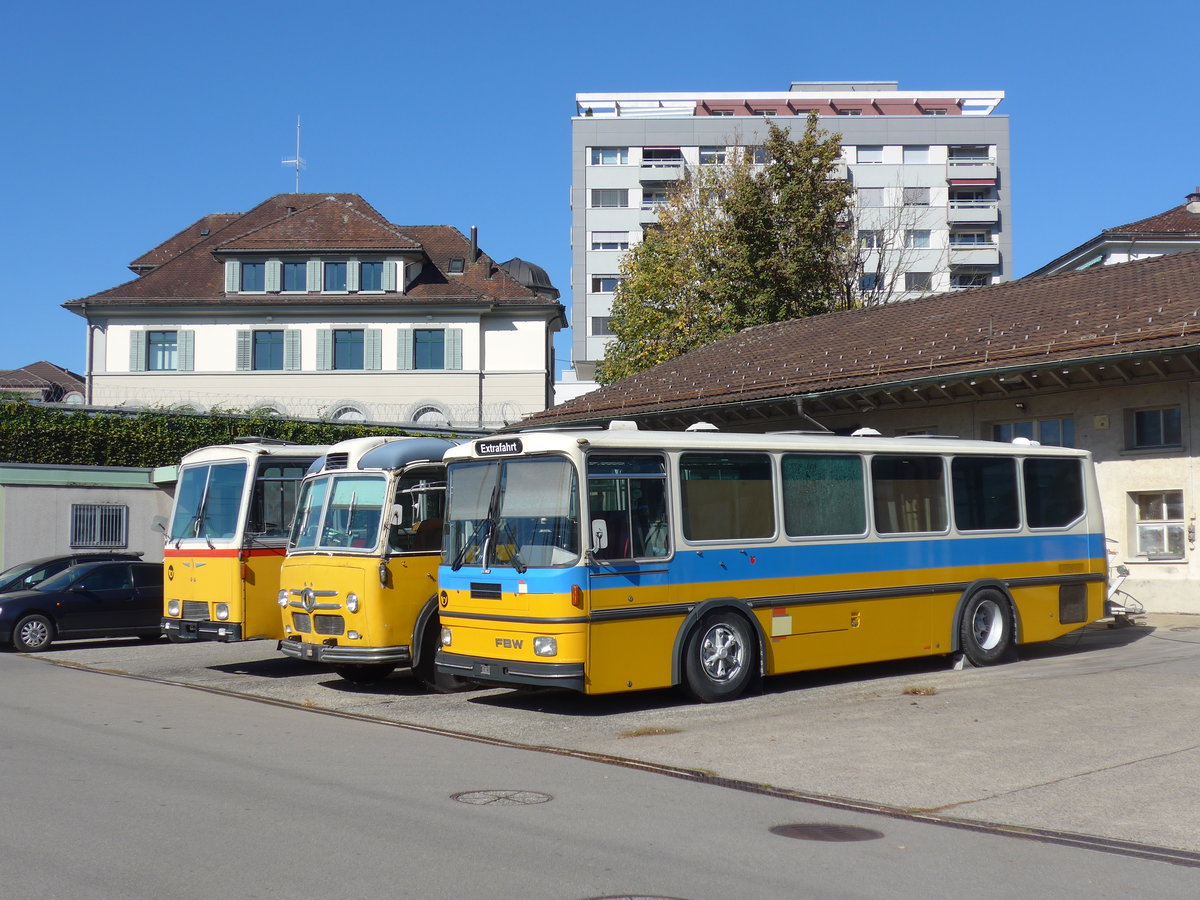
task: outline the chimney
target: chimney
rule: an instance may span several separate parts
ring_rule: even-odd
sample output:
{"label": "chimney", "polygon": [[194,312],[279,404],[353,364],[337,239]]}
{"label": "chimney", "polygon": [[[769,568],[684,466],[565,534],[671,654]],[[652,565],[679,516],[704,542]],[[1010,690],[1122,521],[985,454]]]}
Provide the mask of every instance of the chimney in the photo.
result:
{"label": "chimney", "polygon": [[476,226],[471,226],[470,233],[470,249],[469,264],[473,264],[478,259],[478,230]]}
{"label": "chimney", "polygon": [[1186,207],[1186,211],[1195,215],[1200,215],[1200,186],[1197,186],[1195,190],[1186,196],[1187,203]]}

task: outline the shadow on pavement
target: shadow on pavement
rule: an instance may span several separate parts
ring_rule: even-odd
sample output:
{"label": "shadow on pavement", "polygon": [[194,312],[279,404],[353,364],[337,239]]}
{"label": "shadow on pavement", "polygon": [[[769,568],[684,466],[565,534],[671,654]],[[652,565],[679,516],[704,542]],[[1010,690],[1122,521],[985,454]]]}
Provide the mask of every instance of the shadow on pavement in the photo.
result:
{"label": "shadow on pavement", "polygon": [[229,674],[254,676],[273,679],[294,677],[315,672],[329,671],[329,666],[280,656],[276,658],[248,662],[209,666],[207,670]]}

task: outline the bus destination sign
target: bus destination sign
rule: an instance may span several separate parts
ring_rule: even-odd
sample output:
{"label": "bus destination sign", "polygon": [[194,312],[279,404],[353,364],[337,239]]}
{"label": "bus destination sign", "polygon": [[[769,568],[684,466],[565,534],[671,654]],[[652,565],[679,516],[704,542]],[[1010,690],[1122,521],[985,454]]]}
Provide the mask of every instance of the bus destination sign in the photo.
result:
{"label": "bus destination sign", "polygon": [[498,439],[479,440],[475,442],[475,452],[480,456],[485,457],[520,454],[524,448],[519,438],[505,438]]}

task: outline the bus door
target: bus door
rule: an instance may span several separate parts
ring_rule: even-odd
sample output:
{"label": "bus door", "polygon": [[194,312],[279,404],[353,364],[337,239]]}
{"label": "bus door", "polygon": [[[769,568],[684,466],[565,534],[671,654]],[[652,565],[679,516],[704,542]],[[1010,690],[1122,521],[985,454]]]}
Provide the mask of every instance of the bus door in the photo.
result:
{"label": "bus door", "polygon": [[665,460],[662,456],[606,453],[587,457],[588,531],[586,556],[590,615],[587,679],[591,693],[671,684],[671,646],[681,618],[671,610],[672,594],[669,560],[671,552]]}

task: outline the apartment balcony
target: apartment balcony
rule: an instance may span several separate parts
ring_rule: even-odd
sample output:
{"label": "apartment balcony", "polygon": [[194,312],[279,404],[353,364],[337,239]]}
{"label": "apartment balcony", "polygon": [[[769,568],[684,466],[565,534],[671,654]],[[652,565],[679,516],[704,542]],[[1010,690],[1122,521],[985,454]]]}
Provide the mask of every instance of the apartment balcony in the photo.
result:
{"label": "apartment balcony", "polygon": [[947,220],[950,224],[993,224],[999,221],[998,204],[997,200],[951,200],[948,205]]}
{"label": "apartment balcony", "polygon": [[965,157],[961,158],[950,158],[947,163],[947,180],[951,182],[964,183],[978,183],[995,182],[997,175],[997,167],[994,159],[979,157]]}
{"label": "apartment balcony", "polygon": [[829,176],[831,180],[847,180],[850,176],[847,162],[835,162],[832,168]]}
{"label": "apartment balcony", "polygon": [[964,266],[976,268],[999,266],[1000,256],[998,245],[994,243],[975,243],[973,244],[951,244],[949,248],[949,262],[951,266]]}
{"label": "apartment balcony", "polygon": [[666,205],[665,203],[643,203],[639,212],[639,224],[644,225],[656,224],[658,220],[658,211]]}
{"label": "apartment balcony", "polygon": [[685,162],[682,155],[674,156],[656,156],[650,155],[651,151],[644,151],[645,155],[641,164],[640,181],[652,181],[673,180],[681,177],[684,170]]}

